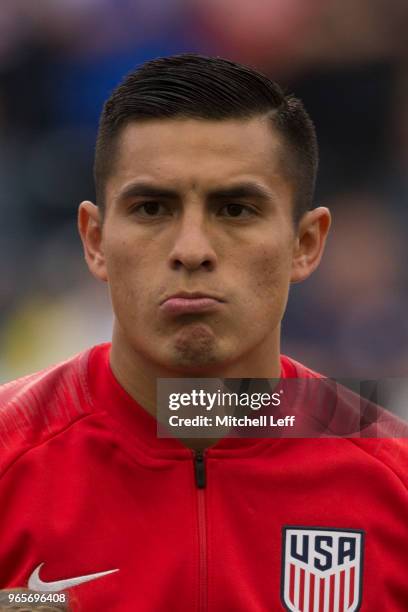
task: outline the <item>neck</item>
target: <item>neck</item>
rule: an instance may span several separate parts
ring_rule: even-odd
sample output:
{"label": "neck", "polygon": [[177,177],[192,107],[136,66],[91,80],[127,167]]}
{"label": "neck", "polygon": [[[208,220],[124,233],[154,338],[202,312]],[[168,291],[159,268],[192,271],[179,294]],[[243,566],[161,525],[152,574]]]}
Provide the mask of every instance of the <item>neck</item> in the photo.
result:
{"label": "neck", "polygon": [[231,363],[218,364],[205,368],[182,372],[152,361],[130,346],[115,324],[110,355],[110,362],[112,370],[117,380],[130,396],[140,404],[148,412],[156,418],[156,382],[158,378],[198,378],[202,377],[211,378],[279,378],[281,374],[280,361],[280,327],[262,343],[237,360]]}

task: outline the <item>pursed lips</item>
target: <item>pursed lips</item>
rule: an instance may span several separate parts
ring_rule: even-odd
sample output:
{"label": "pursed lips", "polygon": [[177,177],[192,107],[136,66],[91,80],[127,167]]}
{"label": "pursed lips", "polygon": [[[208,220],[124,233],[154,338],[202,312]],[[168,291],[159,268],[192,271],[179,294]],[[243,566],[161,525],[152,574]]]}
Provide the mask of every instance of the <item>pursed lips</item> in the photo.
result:
{"label": "pursed lips", "polygon": [[165,314],[172,315],[200,313],[209,312],[217,309],[226,301],[221,298],[213,295],[200,292],[178,292],[164,299],[160,304],[160,308]]}

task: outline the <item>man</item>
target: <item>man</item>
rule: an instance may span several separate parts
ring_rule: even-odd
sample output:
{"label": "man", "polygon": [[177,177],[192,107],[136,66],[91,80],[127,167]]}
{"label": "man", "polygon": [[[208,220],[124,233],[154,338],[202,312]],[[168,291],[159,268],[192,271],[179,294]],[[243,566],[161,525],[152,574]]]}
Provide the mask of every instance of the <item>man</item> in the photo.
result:
{"label": "man", "polygon": [[207,441],[156,437],[156,382],[158,378],[316,378],[316,374],[280,353],[280,327],[291,283],[305,280],[319,265],[330,224],[329,210],[312,205],[318,154],[314,128],[300,101],[285,95],[277,85],[259,73],[226,60],[184,55],[151,61],[129,75],[106,102],[99,127],[95,163],[97,203],[83,202],[79,210],[79,227],[88,266],[95,277],[108,283],[115,316],[112,345],[98,346],[58,366],[4,386],[0,393],[1,458],[0,463],[0,586],[52,591],[67,589],[83,610],[136,611],[141,612],[313,610],[407,610],[408,596],[407,448],[404,441],[365,439],[279,440],[225,437],[203,451]]}

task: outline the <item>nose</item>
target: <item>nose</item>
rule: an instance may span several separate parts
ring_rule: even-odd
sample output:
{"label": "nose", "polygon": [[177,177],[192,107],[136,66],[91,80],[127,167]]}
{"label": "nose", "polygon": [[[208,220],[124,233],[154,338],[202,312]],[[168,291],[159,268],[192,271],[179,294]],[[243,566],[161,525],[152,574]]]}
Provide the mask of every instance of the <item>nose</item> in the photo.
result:
{"label": "nose", "polygon": [[202,270],[211,271],[215,268],[217,261],[217,257],[209,236],[209,227],[204,218],[200,215],[186,215],[180,222],[169,258],[171,269],[185,269],[188,271]]}

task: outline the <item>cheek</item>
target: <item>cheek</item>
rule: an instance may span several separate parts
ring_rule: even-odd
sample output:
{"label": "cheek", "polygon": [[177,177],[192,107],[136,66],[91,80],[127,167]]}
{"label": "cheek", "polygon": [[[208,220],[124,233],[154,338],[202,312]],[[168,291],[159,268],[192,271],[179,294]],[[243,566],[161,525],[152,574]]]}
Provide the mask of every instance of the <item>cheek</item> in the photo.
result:
{"label": "cheek", "polygon": [[289,256],[286,250],[282,249],[272,249],[264,248],[259,250],[257,254],[250,259],[247,269],[249,293],[252,299],[252,305],[260,310],[265,309],[276,312],[276,308],[282,309],[286,303],[291,269]]}
{"label": "cheek", "polygon": [[105,252],[109,287],[113,304],[115,311],[127,311],[131,317],[136,316],[141,304],[146,298],[146,294],[149,290],[149,272],[146,267],[142,252],[132,244],[125,240],[119,240],[106,245]]}

